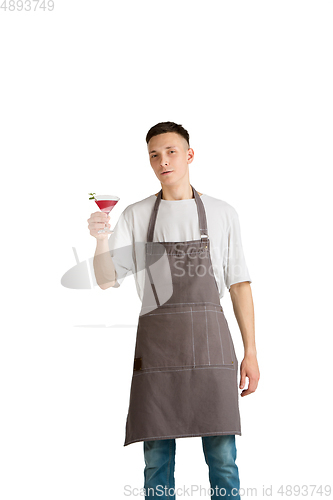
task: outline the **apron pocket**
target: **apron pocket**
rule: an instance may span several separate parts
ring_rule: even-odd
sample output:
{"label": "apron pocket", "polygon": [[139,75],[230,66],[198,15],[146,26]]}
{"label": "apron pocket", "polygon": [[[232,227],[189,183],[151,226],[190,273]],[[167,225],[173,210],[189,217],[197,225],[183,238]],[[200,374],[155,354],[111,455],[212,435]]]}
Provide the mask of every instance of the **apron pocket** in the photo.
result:
{"label": "apron pocket", "polygon": [[194,358],[196,366],[205,365],[214,365],[235,367],[236,362],[236,358],[229,329],[223,312],[210,308],[208,305],[205,309],[193,311],[194,339]]}
{"label": "apron pocket", "polygon": [[191,311],[181,312],[175,312],[169,309],[163,312],[147,314],[140,317],[138,327],[135,354],[135,358],[142,357],[141,370],[149,369],[170,368],[172,369],[193,366],[194,362],[194,350]]}
{"label": "apron pocket", "polygon": [[228,325],[225,316],[223,312],[216,312],[216,320],[218,324],[219,328],[219,333],[221,341],[223,358],[223,365],[232,365],[234,368],[237,363],[236,356],[232,339]]}

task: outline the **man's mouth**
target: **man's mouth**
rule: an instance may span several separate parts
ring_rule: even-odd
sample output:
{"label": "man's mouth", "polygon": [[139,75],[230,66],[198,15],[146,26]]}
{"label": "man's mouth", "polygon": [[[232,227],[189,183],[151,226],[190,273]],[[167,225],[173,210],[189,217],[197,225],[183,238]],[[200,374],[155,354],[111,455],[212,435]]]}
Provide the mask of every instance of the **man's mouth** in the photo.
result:
{"label": "man's mouth", "polygon": [[162,172],[161,175],[163,175],[173,172],[171,171],[164,171],[166,172]]}

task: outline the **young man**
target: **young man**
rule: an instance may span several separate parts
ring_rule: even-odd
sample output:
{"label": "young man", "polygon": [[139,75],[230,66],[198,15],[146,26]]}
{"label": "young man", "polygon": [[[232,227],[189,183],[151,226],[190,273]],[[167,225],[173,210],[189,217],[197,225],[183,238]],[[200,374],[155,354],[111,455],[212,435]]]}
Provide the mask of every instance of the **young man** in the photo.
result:
{"label": "young man", "polygon": [[[244,344],[244,357],[240,366],[240,381],[241,397],[256,391],[259,378],[254,329],[254,314],[249,275],[243,254],[238,216],[236,210],[226,202],[196,191],[189,181],[189,166],[194,158],[194,152],[189,143],[189,134],[183,127],[172,122],[162,122],[151,128],[146,137],[150,164],[161,185],[161,191],[127,207],[121,215],[109,240],[96,232],[105,225],[104,213],[97,212],[88,220],[91,234],[98,239],[94,262],[96,279],[101,288],[118,287],[126,275],[133,271],[142,306],[138,325],[130,399],[126,427],[125,446],[134,442],[143,441],[145,463],[144,482],[146,497],[174,498],[175,438],[201,436],[214,499],[224,494],[239,500],[239,479],[236,455],[235,434],[241,435],[237,382],[238,364],[231,335],[220,302],[226,287],[229,291]],[[246,376],[250,385],[245,389]]]}

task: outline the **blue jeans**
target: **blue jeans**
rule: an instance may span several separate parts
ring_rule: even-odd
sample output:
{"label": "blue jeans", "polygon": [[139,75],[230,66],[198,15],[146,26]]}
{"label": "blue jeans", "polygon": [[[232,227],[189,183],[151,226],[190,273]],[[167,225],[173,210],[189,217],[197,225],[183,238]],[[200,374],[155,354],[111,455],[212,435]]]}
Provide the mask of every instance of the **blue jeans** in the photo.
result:
{"label": "blue jeans", "polygon": [[[237,452],[235,442],[235,435],[219,435],[217,436],[202,436],[202,445],[206,463],[209,469],[209,479],[212,491],[211,499],[227,500],[240,500],[239,491],[240,485],[238,468],[235,462]],[[176,444],[175,439],[144,441],[144,458],[145,462],[144,477],[145,499],[164,499],[173,500],[176,498],[174,489],[175,485],[174,471],[175,469],[175,456]],[[191,492],[189,487],[185,485],[185,490],[182,490],[182,496],[190,496]],[[206,489],[205,495],[208,499],[209,497]],[[183,492],[189,488],[189,493]],[[200,490],[200,485],[196,485]]]}

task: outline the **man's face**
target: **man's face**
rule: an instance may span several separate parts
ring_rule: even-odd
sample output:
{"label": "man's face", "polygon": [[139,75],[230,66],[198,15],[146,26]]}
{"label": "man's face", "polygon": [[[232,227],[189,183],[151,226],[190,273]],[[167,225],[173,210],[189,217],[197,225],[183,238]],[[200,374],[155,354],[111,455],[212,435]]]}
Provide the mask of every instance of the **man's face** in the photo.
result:
{"label": "man's face", "polygon": [[[147,145],[149,155],[150,163],[159,181],[163,184],[172,186],[178,184],[183,179],[189,179],[188,164],[193,161],[194,153],[193,148],[187,148],[187,142],[183,137],[176,133],[172,132],[168,132],[152,137]],[[169,173],[162,174],[163,172],[171,171]]]}

